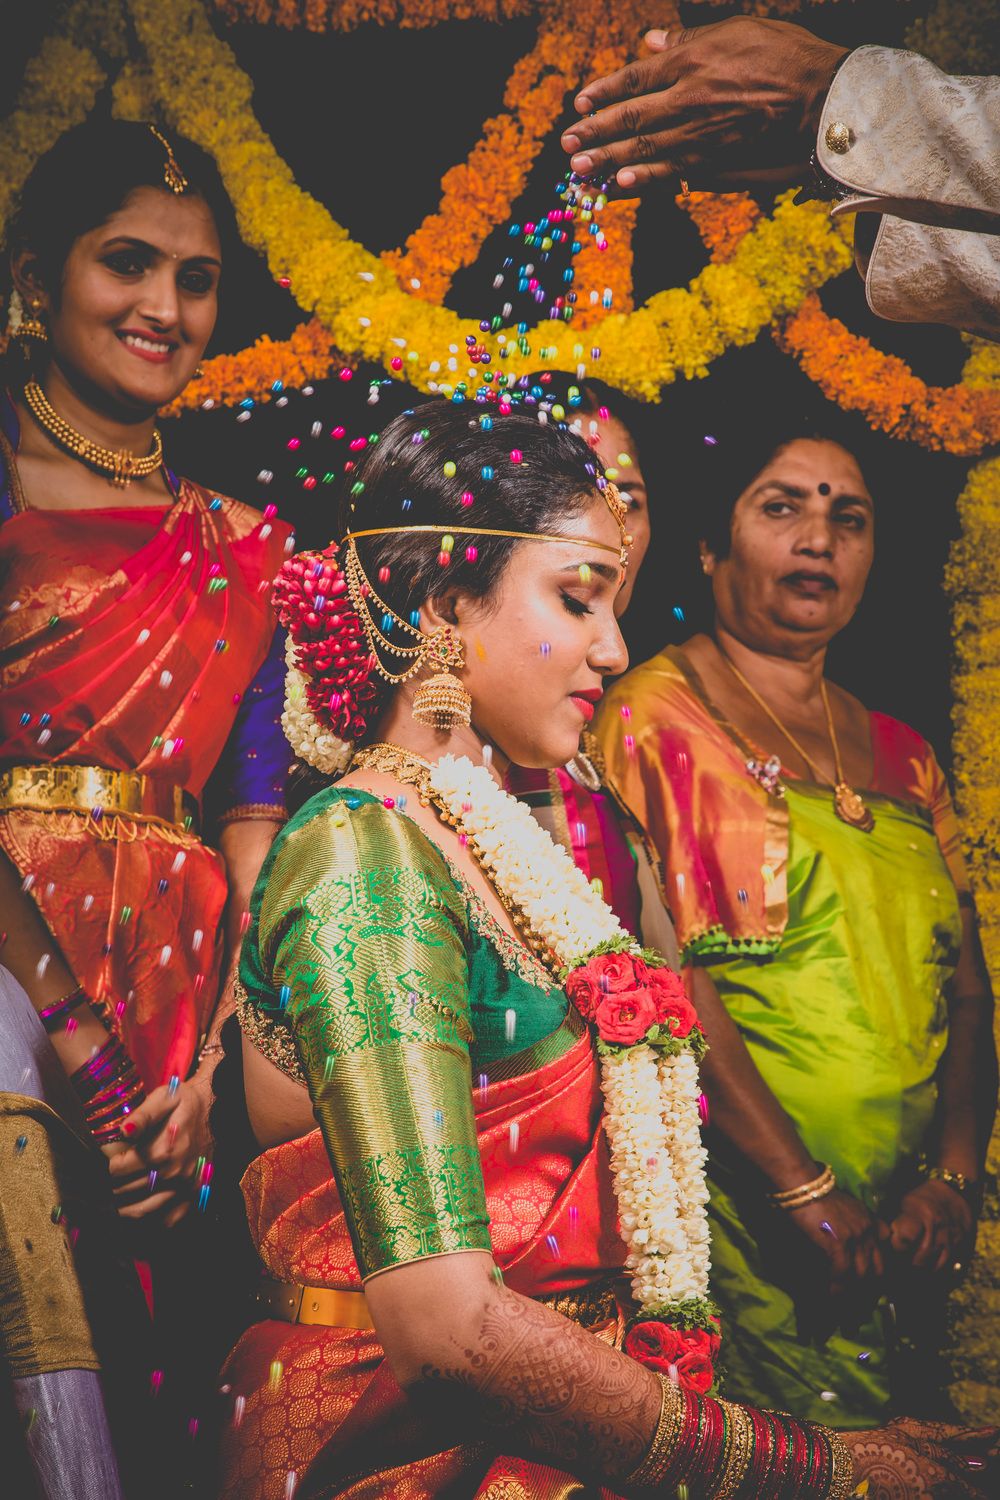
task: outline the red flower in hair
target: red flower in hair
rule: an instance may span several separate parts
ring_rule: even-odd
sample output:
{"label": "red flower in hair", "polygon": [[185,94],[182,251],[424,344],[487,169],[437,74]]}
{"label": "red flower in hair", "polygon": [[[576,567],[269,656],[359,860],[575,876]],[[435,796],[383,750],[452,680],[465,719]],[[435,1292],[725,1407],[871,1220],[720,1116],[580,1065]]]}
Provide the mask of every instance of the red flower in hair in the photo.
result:
{"label": "red flower in hair", "polygon": [[376,698],[377,684],[372,680],[373,662],[360,622],[348,595],[346,580],[337,560],[338,548],[332,544],[321,552],[303,552],[285,562],[273,585],[272,604],[294,643],[294,663],[306,679],[307,704],[319,722],[343,740],[357,740],[368,728],[365,710]]}

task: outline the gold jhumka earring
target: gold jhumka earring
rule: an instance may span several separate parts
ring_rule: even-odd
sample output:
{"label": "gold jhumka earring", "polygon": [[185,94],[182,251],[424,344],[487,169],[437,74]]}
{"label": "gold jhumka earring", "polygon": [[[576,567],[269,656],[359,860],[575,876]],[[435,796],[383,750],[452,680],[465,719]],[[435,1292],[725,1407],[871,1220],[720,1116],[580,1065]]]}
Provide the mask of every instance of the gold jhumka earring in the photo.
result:
{"label": "gold jhumka earring", "polygon": [[415,693],[412,706],[412,716],[417,722],[441,729],[468,727],[471,722],[472,699],[465,687],[449,668],[455,667],[459,669],[464,665],[464,650],[462,640],[450,625],[443,625],[431,636],[425,659],[427,664],[438,666],[440,670],[419,685]]}
{"label": "gold jhumka earring", "polygon": [[[468,726],[471,722],[472,699],[451,669],[464,665],[464,648],[460,637],[451,625],[445,624],[428,634],[396,613],[375,591],[364,572],[353,537],[348,535],[344,566],[350,599],[361,623],[375,670],[390,685],[397,686],[413,677],[426,666],[438,670],[415,691],[412,709],[414,720],[442,730]],[[396,660],[400,669],[394,672],[386,666],[384,658]],[[403,641],[389,639],[389,632],[401,632]],[[375,610],[380,611],[380,621],[376,621]]]}
{"label": "gold jhumka earring", "polygon": [[20,313],[16,327],[12,327],[12,335],[19,343],[25,357],[30,359],[32,351],[32,344],[43,345],[48,342],[48,330],[40,315],[42,304],[40,299],[34,298],[30,300],[30,314],[25,315],[19,294],[15,291],[11,298],[11,311]]}

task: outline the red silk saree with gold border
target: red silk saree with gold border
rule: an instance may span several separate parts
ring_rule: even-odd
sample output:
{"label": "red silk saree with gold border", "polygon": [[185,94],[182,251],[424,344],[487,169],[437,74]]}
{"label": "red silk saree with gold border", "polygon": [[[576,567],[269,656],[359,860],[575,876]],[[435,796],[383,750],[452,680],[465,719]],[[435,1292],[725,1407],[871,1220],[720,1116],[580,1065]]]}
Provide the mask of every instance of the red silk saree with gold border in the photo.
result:
{"label": "red silk saree with gold border", "polygon": [[[182,479],[172,505],[53,511],[13,504],[0,529],[0,767],[93,766],[141,774],[198,802],[227,744],[240,704],[267,656],[274,632],[268,588],[283,559],[288,527]],[[159,818],[46,807],[43,797],[0,811],[0,846],[20,871],[77,978],[92,996],[105,1002],[148,1087],[187,1072],[216,997],[227,881],[221,857],[192,831]],[[8,424],[0,487],[16,488],[15,435]]]}

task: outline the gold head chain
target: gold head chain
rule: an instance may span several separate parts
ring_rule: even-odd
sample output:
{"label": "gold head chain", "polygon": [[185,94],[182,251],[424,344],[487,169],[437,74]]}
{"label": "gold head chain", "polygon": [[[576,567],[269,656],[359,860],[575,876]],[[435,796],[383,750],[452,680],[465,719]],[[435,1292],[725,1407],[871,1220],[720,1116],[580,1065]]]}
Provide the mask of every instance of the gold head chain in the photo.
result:
{"label": "gold head chain", "polygon": [[189,184],[176,159],[170,142],[166,137],[154,124],[150,123],[148,127],[151,133],[163,147],[166,154],[166,161],[164,167],[164,182],[169,189],[176,194],[181,194],[188,188]]}
{"label": "gold head chain", "polygon": [[[632,539],[626,529],[627,508],[616,485],[607,480],[601,492],[621,532],[621,547],[588,538],[575,538],[560,534],[449,525],[418,524],[371,528],[346,532],[344,570],[350,599],[361,623],[376,671],[387,683],[396,686],[414,676],[427,661],[440,668],[460,664],[461,647],[451,626],[442,626],[429,635],[411,621],[403,619],[375,590],[365,572],[357,551],[356,539],[370,536],[406,534],[438,534],[444,540],[456,535],[501,537],[516,540],[566,543],[571,542],[612,553],[625,568]],[[384,657],[395,660],[399,670],[393,671],[385,664]],[[390,640],[389,631],[400,631],[403,640]]]}

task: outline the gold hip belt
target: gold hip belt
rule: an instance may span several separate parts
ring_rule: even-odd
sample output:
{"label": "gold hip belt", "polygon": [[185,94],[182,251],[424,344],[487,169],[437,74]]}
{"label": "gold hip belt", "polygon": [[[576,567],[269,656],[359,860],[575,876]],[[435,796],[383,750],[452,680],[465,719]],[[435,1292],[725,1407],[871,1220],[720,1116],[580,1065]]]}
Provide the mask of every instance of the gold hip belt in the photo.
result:
{"label": "gold hip belt", "polygon": [[138,772],[106,769],[98,766],[54,764],[27,766],[9,766],[0,772],[0,810],[23,809],[38,811],[72,811],[88,814],[98,822],[104,815],[121,815],[141,821],[159,822],[183,830],[191,830],[196,824],[197,803],[182,787],[165,783]]}
{"label": "gold hip belt", "polygon": [[[256,1313],[260,1320],[277,1320],[305,1325],[339,1327],[360,1330],[374,1330],[374,1325],[364,1291],[313,1287],[267,1280],[261,1283],[255,1294]],[[614,1281],[603,1280],[591,1287],[560,1293],[546,1294],[534,1299],[587,1329],[612,1328],[618,1333],[621,1322],[621,1306]],[[620,1336],[613,1341],[620,1345]]]}

